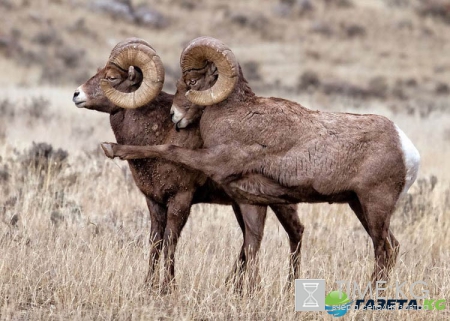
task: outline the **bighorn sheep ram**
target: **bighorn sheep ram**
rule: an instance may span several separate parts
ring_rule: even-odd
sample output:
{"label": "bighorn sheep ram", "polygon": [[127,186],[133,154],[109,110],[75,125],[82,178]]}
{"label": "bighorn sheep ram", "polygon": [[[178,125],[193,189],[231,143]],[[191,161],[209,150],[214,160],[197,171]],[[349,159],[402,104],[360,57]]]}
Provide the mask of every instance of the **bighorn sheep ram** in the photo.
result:
{"label": "bighorn sheep ram", "polygon": [[[110,123],[118,143],[133,145],[150,145],[166,143],[191,148],[201,147],[202,142],[197,127],[178,132],[171,121],[169,113],[173,96],[161,91],[164,79],[164,70],[162,62],[150,45],[141,39],[131,38],[116,45],[112,52],[106,65],[74,92],[73,100],[77,107],[100,111],[110,114]],[[152,286],[154,276],[159,274],[155,270],[164,243],[165,273],[162,290],[166,291],[168,286],[174,279],[174,260],[177,241],[189,215],[191,205],[197,203],[227,204],[232,206],[239,224],[244,234],[244,240],[240,254],[228,279],[237,281],[237,287],[241,287],[242,278],[249,261],[254,260],[262,238],[267,207],[236,203],[215,183],[199,171],[194,171],[165,160],[129,160],[129,166],[136,184],[146,198],[151,220],[151,228],[150,241],[152,245],[146,283]],[[289,235],[292,253],[291,262],[291,279],[297,276],[302,232],[303,228],[298,218],[296,206],[288,205],[273,205],[272,208]]]}
{"label": "bighorn sheep ram", "polygon": [[258,98],[250,88],[232,51],[220,41],[209,37],[200,37],[190,42],[181,55],[180,62],[183,74],[178,84],[172,107],[173,120],[179,128],[186,127],[200,116],[199,128],[203,143],[203,149],[190,149],[169,145],[138,147],[110,144],[102,144],[106,156],[127,159],[137,159],[151,157],[163,157],[173,162],[201,171],[221,185],[234,200],[261,205],[306,202],[348,203],[371,238],[374,246],[375,264],[372,280],[388,279],[389,270],[395,263],[400,245],[389,229],[390,219],[400,195],[407,191],[416,178],[420,161],[419,153],[407,136],[391,121],[382,116],[312,111],[296,103],[278,98]]}

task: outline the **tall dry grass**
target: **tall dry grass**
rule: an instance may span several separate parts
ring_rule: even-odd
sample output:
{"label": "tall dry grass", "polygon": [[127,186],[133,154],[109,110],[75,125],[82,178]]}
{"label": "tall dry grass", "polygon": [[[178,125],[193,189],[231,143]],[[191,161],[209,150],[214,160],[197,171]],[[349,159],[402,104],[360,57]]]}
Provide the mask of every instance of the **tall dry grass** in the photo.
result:
{"label": "tall dry grass", "polygon": [[[4,120],[0,151],[0,320],[135,320],[148,319],[213,320],[298,319],[315,320],[332,319],[324,312],[294,312],[294,291],[284,291],[288,270],[289,240],[273,214],[269,215],[260,254],[261,284],[255,293],[238,296],[224,286],[224,280],[238,254],[242,239],[240,230],[229,207],[206,205],[195,205],[182,235],[176,255],[177,290],[169,295],[149,294],[142,286],[147,267],[149,218],[143,197],[135,187],[124,162],[106,160],[98,150],[97,143],[111,138],[107,116],[85,110],[77,110],[68,100],[71,89],[17,89],[1,93],[9,98],[9,104],[19,110],[37,103],[23,97],[43,97],[49,101],[45,116],[16,116]],[[406,199],[401,202],[392,220],[392,230],[401,245],[400,255],[392,276],[391,286],[396,281],[411,283],[418,280],[427,282],[431,298],[450,298],[449,214],[450,208],[449,172],[440,162],[446,154],[445,135],[437,135],[436,146],[421,136],[436,133],[435,121],[417,120],[403,116],[396,119],[421,150],[424,160],[419,178]],[[299,214],[306,227],[303,244],[301,278],[325,278],[328,291],[336,289],[335,282],[339,280],[366,282],[372,270],[373,258],[371,241],[356,218],[347,206],[322,204],[318,205],[299,204]],[[450,317],[448,308],[444,311],[393,311],[387,312],[351,311],[344,319],[367,320],[445,320]],[[60,147],[70,154],[62,162],[43,159],[35,162],[29,141],[43,139],[53,144],[54,152]],[[345,111],[353,108],[347,100],[334,107]],[[388,113],[380,107],[370,112]],[[312,107],[319,107],[311,100]]]}

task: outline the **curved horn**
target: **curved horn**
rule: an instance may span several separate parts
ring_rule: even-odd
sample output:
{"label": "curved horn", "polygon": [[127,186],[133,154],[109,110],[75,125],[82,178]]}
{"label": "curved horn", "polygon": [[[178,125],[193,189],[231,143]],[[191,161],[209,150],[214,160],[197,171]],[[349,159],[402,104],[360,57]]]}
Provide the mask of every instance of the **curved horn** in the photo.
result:
{"label": "curved horn", "polygon": [[111,54],[108,64],[112,64],[116,65],[122,69],[127,70],[131,66],[137,67],[142,71],[143,79],[139,88],[135,91],[130,93],[126,93],[119,91],[112,87],[110,83],[105,79],[101,80],[100,85],[106,97],[115,104],[123,108],[137,108],[146,104],[155,98],[162,89],[164,81],[164,68],[162,62],[156,52],[148,43],[143,40],[135,38],[131,38],[120,43],[115,46]]}
{"label": "curved horn", "polygon": [[228,47],[220,41],[211,37],[200,37],[191,41],[183,51],[180,59],[180,63],[183,73],[193,69],[202,69],[207,61],[213,62],[218,70],[218,78],[216,82],[211,88],[202,91],[190,90],[185,94],[188,100],[195,104],[204,106],[216,104],[226,99],[234,89],[237,83],[239,75],[239,66],[236,57]]}
{"label": "curved horn", "polygon": [[154,50],[154,48],[146,41],[142,39],[134,37],[130,37],[116,44],[114,48],[112,50],[109,59],[110,59],[119,53],[123,48],[132,44],[142,44],[147,46]]}

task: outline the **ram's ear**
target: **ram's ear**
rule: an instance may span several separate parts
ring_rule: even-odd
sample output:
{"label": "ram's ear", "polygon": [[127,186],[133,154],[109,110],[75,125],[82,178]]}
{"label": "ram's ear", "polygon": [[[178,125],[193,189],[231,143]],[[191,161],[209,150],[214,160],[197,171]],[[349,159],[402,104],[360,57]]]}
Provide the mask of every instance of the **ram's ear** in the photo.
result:
{"label": "ram's ear", "polygon": [[211,62],[209,65],[207,73],[207,75],[216,76],[217,78],[218,74],[218,70],[214,63]]}
{"label": "ram's ear", "polygon": [[133,67],[135,66],[130,66],[128,69],[128,80],[132,82],[135,81],[136,77],[137,77],[135,68]]}

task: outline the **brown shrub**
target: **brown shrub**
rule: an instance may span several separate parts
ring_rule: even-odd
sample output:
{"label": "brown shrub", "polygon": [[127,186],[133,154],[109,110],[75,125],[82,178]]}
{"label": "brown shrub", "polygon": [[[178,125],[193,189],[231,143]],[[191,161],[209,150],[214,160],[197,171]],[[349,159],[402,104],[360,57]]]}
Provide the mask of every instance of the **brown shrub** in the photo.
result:
{"label": "brown shrub", "polygon": [[66,162],[69,155],[67,151],[60,149],[55,150],[52,145],[43,142],[41,143],[37,143],[33,142],[32,145],[22,156],[21,162],[24,167],[31,167],[39,171],[40,170],[47,171],[51,165],[52,169],[57,171],[61,170],[63,166]]}
{"label": "brown shrub", "polygon": [[130,0],[116,0],[112,1],[106,0],[96,0],[90,6],[90,8],[98,12],[110,15],[112,18],[125,21],[160,29],[167,27],[169,24],[169,19],[158,11],[146,4],[139,4],[138,6],[134,6]]}
{"label": "brown shrub", "polygon": [[329,24],[322,21],[314,20],[309,29],[311,31],[310,32],[319,34],[325,36],[329,37],[333,35],[334,34],[334,30],[333,29]]}
{"label": "brown shrub", "polygon": [[107,14],[111,16],[112,18],[117,19],[133,22],[134,20],[132,5],[130,0],[115,0],[111,1],[107,0],[97,0],[90,4],[89,8],[97,12]]}
{"label": "brown shrub", "polygon": [[300,77],[297,86],[297,90],[298,92],[314,90],[318,88],[321,85],[320,80],[318,74],[313,71],[307,70]]}
{"label": "brown shrub", "polygon": [[[424,178],[420,178],[415,182],[414,187],[406,196],[401,202],[399,207],[404,218],[408,220],[408,223],[412,223],[416,221],[429,214],[428,211],[433,208],[433,203],[431,195],[433,191],[438,183],[438,178],[434,175]],[[450,192],[448,189],[445,192],[447,197],[449,196]]]}
{"label": "brown shrub", "polygon": [[145,4],[142,4],[136,7],[135,7],[133,11],[134,21],[136,24],[141,25],[152,27],[158,29],[162,29],[168,27],[170,23],[169,19],[161,13]]}
{"label": "brown shrub", "polygon": [[368,84],[367,93],[369,96],[381,98],[385,98],[387,95],[389,87],[385,78],[383,77],[375,77],[370,80]]}
{"label": "brown shrub", "polygon": [[9,119],[14,118],[15,114],[16,114],[14,106],[12,106],[12,104],[7,98],[0,101],[0,114],[1,114],[3,119]]}
{"label": "brown shrub", "polygon": [[241,64],[243,71],[244,75],[245,75],[247,80],[250,81],[258,81],[262,80],[259,69],[260,66],[258,62],[254,61],[248,61]]}
{"label": "brown shrub", "polygon": [[398,82],[397,80],[393,87],[391,93],[394,98],[397,98],[403,100],[408,98],[408,96],[406,93],[406,89],[408,89],[404,87],[407,87],[405,83],[404,82],[399,80]]}
{"label": "brown shrub", "polygon": [[8,168],[7,168],[5,164],[0,170],[0,184],[3,184],[7,182],[10,178],[10,176]]}
{"label": "brown shrub", "polygon": [[0,3],[0,7],[6,9],[6,10],[10,10],[14,9],[14,5],[12,1],[8,0],[1,0]]}
{"label": "brown shrub", "polygon": [[76,33],[84,36],[85,37],[89,37],[93,39],[97,39],[99,37],[95,29],[89,28],[86,24],[86,20],[83,18],[79,18],[71,25],[67,27],[67,30],[71,33]]}
{"label": "brown shrub", "polygon": [[280,0],[279,3],[274,6],[273,10],[275,14],[283,17],[290,16],[294,16],[310,14],[311,12],[315,10],[315,7],[312,0]]}
{"label": "brown shrub", "polygon": [[442,82],[438,82],[440,83],[437,83],[435,89],[435,93],[441,95],[446,95],[450,94],[450,88],[448,84]]}
{"label": "brown shrub", "polygon": [[354,98],[358,98],[363,99],[369,96],[368,90],[364,88],[356,85],[351,84],[347,82],[341,80],[339,81],[332,81],[325,83],[321,86],[323,92],[328,95],[339,95],[350,96]]}
{"label": "brown shrub", "polygon": [[363,37],[366,35],[366,31],[365,27],[362,26],[357,24],[351,24],[349,25],[343,26],[344,34],[345,32],[346,37],[351,38],[359,37]]}
{"label": "brown shrub", "polygon": [[324,0],[325,4],[328,6],[332,6],[340,8],[350,8],[354,6],[353,2],[350,0]]}
{"label": "brown shrub", "polygon": [[270,24],[270,20],[265,16],[261,14],[257,13],[239,12],[227,11],[226,15],[231,23],[243,27],[248,28],[255,31],[264,31]]}
{"label": "brown shrub", "polygon": [[56,58],[60,59],[63,62],[65,67],[74,68],[75,68],[81,65],[84,60],[85,55],[86,53],[84,49],[80,49],[72,47],[65,45],[67,46],[62,46],[58,47],[55,54]]}
{"label": "brown shrub", "polygon": [[48,28],[50,29],[42,30],[38,31],[32,39],[32,41],[39,44],[43,46],[56,45],[58,45],[62,43],[61,37],[60,36],[56,30],[52,28]]}
{"label": "brown shrub", "polygon": [[416,11],[421,16],[429,16],[437,18],[447,23],[450,23],[450,0],[429,0],[427,1],[422,1],[418,7]]}
{"label": "brown shrub", "polygon": [[[4,141],[6,138],[6,130],[5,126],[6,127],[3,121],[0,121],[0,143]],[[0,160],[1,162],[1,158],[0,156]]]}
{"label": "brown shrub", "polygon": [[21,35],[21,31],[17,29],[13,29],[8,33],[10,34],[4,34],[0,33],[0,54],[2,54],[6,56],[7,57],[14,57],[19,56],[23,54],[24,50],[20,42]]}
{"label": "brown shrub", "polygon": [[50,101],[42,96],[37,96],[39,97],[31,97],[30,103],[26,105],[25,110],[24,109],[25,113],[26,114],[34,120],[39,119],[41,119],[45,121],[48,121],[51,117],[49,110]]}

